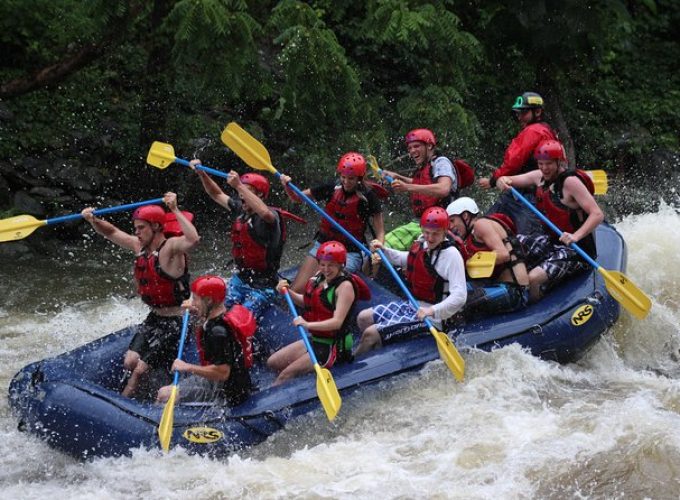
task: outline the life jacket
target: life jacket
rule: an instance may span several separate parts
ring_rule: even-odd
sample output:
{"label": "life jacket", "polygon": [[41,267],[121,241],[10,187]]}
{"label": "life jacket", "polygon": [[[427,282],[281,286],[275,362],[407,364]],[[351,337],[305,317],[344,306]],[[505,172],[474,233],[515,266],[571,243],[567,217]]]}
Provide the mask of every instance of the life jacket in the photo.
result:
{"label": "life jacket", "polygon": [[[177,278],[170,276],[160,267],[159,254],[167,240],[161,243],[158,249],[147,256],[143,249],[136,257],[134,265],[134,276],[137,286],[137,292],[145,303],[154,308],[170,307],[179,305],[190,296],[188,265],[185,265],[183,274]],[[185,254],[185,263],[188,262]]]}
{"label": "life jacket", "polygon": [[[591,194],[594,194],[594,185],[589,175],[583,170],[577,169],[563,172],[558,175],[554,182],[550,184],[542,183],[536,190],[536,200],[535,205],[546,217],[562,231],[572,233],[579,229],[585,220],[583,210],[570,208],[562,203],[564,181],[571,176],[576,176],[586,187]],[[595,243],[592,233],[579,241],[578,245],[587,253],[591,256],[595,256]],[[551,231],[551,235],[556,239],[560,238]],[[549,188],[553,186],[552,190]]]}
{"label": "life jacket", "polygon": [[[307,282],[303,296],[304,308],[303,318],[309,322],[323,321],[332,318],[336,307],[337,299],[336,289],[342,283],[349,280],[352,284],[355,294],[354,304],[359,300],[368,300],[371,296],[370,290],[362,278],[355,274],[349,274],[344,272],[332,280],[325,289],[321,284],[325,279],[319,272]],[[341,334],[346,332],[347,323],[351,315],[349,313],[343,324],[338,330],[326,331],[309,330],[314,337],[328,338],[340,341]]]}
{"label": "life jacket", "polygon": [[237,217],[232,225],[231,233],[232,245],[232,255],[239,269],[273,273],[278,271],[285,241],[287,237],[287,230],[284,218],[292,219],[297,222],[306,223],[305,220],[280,208],[270,207],[278,213],[281,238],[276,244],[271,246],[257,240],[252,225],[252,218],[257,214],[242,214]]}
{"label": "life jacket", "polygon": [[446,293],[445,286],[448,282],[436,272],[435,267],[442,251],[455,244],[450,240],[446,238],[439,246],[430,253],[424,248],[424,241],[418,240],[414,242],[409,251],[407,259],[407,265],[406,276],[410,290],[416,299],[425,301],[432,304],[440,302]]}
{"label": "life jacket", "polygon": [[[494,213],[484,216],[483,218],[491,220],[500,224],[506,232],[506,237],[501,240],[505,244],[509,243],[511,247],[510,252],[510,260],[502,264],[495,264],[491,278],[497,278],[505,269],[510,269],[512,278],[515,283],[518,281],[514,272],[514,266],[525,261],[525,256],[523,248],[516,236],[516,227],[514,222],[511,217],[503,213]],[[465,249],[464,258],[466,260],[478,252],[491,250],[487,245],[475,239],[474,234],[471,230],[464,242]]]}
{"label": "life jacket", "polygon": [[[253,313],[249,309],[237,303],[220,318],[226,329],[232,333],[233,337],[241,347],[243,354],[243,364],[246,369],[250,369],[253,365],[253,353],[252,342],[257,326]],[[200,365],[207,366],[209,362],[205,359],[204,334],[203,325],[196,328],[197,350],[198,350]]]}
{"label": "life jacket", "polygon": [[[325,206],[325,212],[360,242],[364,242],[365,238],[364,234],[367,227],[367,221],[361,217],[359,210],[362,202],[366,203],[367,201],[365,194],[366,188],[359,186],[357,190],[352,193],[348,193],[340,186],[336,186],[332,196]],[[322,242],[334,240],[342,243],[347,247],[355,247],[352,243],[337,229],[326,219],[322,218],[320,224],[318,235],[319,241]]]}
{"label": "life jacket", "polygon": [[[449,192],[444,198],[439,198],[419,193],[410,193],[411,208],[416,217],[420,217],[425,210],[433,206],[440,206],[445,209],[454,197]],[[422,167],[417,169],[412,179],[412,183],[418,185],[430,185],[434,183],[432,163],[429,161]]]}

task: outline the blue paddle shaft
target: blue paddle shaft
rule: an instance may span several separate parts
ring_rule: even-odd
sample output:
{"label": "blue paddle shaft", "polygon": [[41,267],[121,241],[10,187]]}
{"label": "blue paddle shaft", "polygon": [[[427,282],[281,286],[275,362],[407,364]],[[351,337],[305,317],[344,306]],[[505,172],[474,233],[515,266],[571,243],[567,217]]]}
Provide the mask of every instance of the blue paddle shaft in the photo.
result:
{"label": "blue paddle shaft", "polygon": [[[199,170],[201,170],[219,177],[228,178],[229,174],[203,165],[195,165],[194,167]],[[185,166],[190,167],[190,162],[184,159],[179,158],[175,157],[175,162]]]}
{"label": "blue paddle shaft", "polygon": [[[313,365],[317,365],[318,363],[312,347],[307,334],[303,326],[299,325],[297,327],[300,335],[305,345],[308,352]],[[293,317],[297,317],[298,315],[295,305],[292,299],[287,290],[283,294],[285,298]]]}
{"label": "blue paddle shaft", "polygon": [[[129,204],[127,204],[95,210],[92,212],[95,216],[130,210],[142,206],[154,204],[159,204],[163,202],[163,197]],[[82,214],[78,213],[69,215],[52,218],[45,221],[47,225],[52,225],[75,220],[82,218]]]}
{"label": "blue paddle shaft", "polygon": [[[371,253],[370,250],[352,235],[334,219],[291,182],[290,181],[287,185],[311,207],[315,210],[338,230],[358,248],[370,257]],[[417,310],[420,306],[407,287],[382,250],[378,248],[377,252],[388,269],[396,281],[411,303]],[[424,321],[430,329],[433,326],[429,318],[425,317]],[[280,178],[281,174],[276,171],[276,176]]]}
{"label": "blue paddle shaft", "polygon": [[[511,186],[510,188],[513,195],[536,215],[559,236],[564,232],[551,221],[530,202],[515,188]],[[571,243],[570,246],[572,248],[592,266],[597,269],[601,266],[595,261],[575,243]]]}
{"label": "blue paddle shaft", "polygon": [[[183,315],[183,321],[181,335],[178,352],[177,359],[182,359],[185,341],[188,329],[189,317],[190,314],[188,308]],[[177,385],[179,383],[179,379],[180,373],[175,370],[174,375],[173,385]]]}

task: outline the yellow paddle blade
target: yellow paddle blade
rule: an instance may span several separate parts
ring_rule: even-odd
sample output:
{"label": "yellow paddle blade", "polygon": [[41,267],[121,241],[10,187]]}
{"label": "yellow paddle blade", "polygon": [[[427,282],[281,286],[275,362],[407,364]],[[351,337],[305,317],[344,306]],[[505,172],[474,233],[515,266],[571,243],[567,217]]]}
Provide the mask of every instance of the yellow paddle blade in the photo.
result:
{"label": "yellow paddle blade", "polygon": [[261,143],[236,123],[231,121],[221,134],[221,141],[228,147],[247,164],[251,167],[257,170],[265,170],[274,173],[278,173],[272,164],[269,153]]}
{"label": "yellow paddle blade", "polygon": [[47,224],[47,220],[38,220],[29,215],[20,215],[1,220],[0,221],[0,242],[14,241],[25,238],[38,228]]}
{"label": "yellow paddle blade", "polygon": [[651,299],[623,274],[617,271],[608,271],[599,266],[598,270],[605,280],[606,287],[612,297],[620,303],[634,316],[639,319],[645,319],[651,308]]}
{"label": "yellow paddle blade", "polygon": [[460,382],[464,379],[465,364],[464,360],[456,348],[450,340],[448,336],[432,327],[429,329],[436,341],[440,356],[444,361],[457,380]]}
{"label": "yellow paddle blade", "polygon": [[496,253],[493,251],[481,251],[476,253],[466,261],[466,270],[469,277],[474,279],[479,278],[486,278],[491,276],[495,267],[496,257]]}
{"label": "yellow paddle blade", "polygon": [[147,155],[147,163],[160,169],[165,169],[174,162],[176,158],[173,146],[169,144],[157,141],[154,141]]}
{"label": "yellow paddle blade", "polygon": [[337,388],[333,378],[329,370],[321,367],[317,362],[314,366],[317,376],[317,393],[328,418],[330,422],[335,418],[341,407],[341,399]]}
{"label": "yellow paddle blade", "polygon": [[608,180],[606,172],[603,170],[589,170],[585,172],[590,176],[592,180],[594,185],[595,195],[602,195],[607,194],[608,188]]}
{"label": "yellow paddle blade", "polygon": [[177,392],[177,385],[173,385],[171,393],[164,409],[158,429],[159,438],[162,449],[167,452],[169,448],[172,435],[174,419],[174,409]]}

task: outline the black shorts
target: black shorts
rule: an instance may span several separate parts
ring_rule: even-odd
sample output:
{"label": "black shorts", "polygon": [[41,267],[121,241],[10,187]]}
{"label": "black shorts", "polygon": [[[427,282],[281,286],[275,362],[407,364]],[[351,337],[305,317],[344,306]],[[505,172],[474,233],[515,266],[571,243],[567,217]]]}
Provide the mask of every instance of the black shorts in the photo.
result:
{"label": "black shorts", "polygon": [[138,325],[136,333],[129,345],[129,350],[138,353],[141,359],[151,367],[170,370],[173,362],[177,357],[182,324],[182,316],[176,316],[164,317],[151,312],[142,324]]}

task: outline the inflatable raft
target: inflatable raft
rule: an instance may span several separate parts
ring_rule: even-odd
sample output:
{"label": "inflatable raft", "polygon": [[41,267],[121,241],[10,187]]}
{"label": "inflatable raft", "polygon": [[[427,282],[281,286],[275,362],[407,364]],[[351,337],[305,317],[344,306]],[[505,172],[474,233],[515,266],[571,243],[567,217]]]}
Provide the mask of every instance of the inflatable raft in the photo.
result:
{"label": "inflatable raft", "polygon": [[[80,458],[127,455],[135,448],[160,448],[157,430],[164,406],[125,398],[119,394],[124,380],[122,357],[134,332],[134,326],[99,339],[69,352],[28,365],[15,376],[10,385],[9,396],[10,404],[19,421],[19,428],[40,437],[53,447]],[[516,342],[541,358],[565,363],[578,359],[620,315],[620,305],[609,296],[599,273],[590,272],[571,280],[548,295],[540,302],[521,312],[490,317],[455,328],[447,333],[464,355],[467,347],[490,351]],[[316,392],[315,375],[311,374],[277,387],[270,387],[274,377],[261,360],[253,369],[253,379],[261,389],[241,405],[231,408],[205,403],[183,403],[176,406],[171,446],[181,446],[190,452],[220,457],[239,449],[260,443],[298,416],[313,412],[325,419]],[[415,339],[387,346],[351,363],[334,367],[332,374],[343,399],[350,398],[356,390],[397,374],[422,368],[426,363],[440,359],[436,345],[430,334]],[[298,339],[286,306],[283,302],[267,310],[258,334],[273,349]],[[625,272],[626,252],[624,240],[611,226],[602,223],[596,234],[600,265],[607,269]],[[375,282],[369,281],[373,294],[371,301],[359,303],[358,309],[396,299],[395,294]],[[188,342],[186,359],[195,361],[197,357],[194,342]]]}

